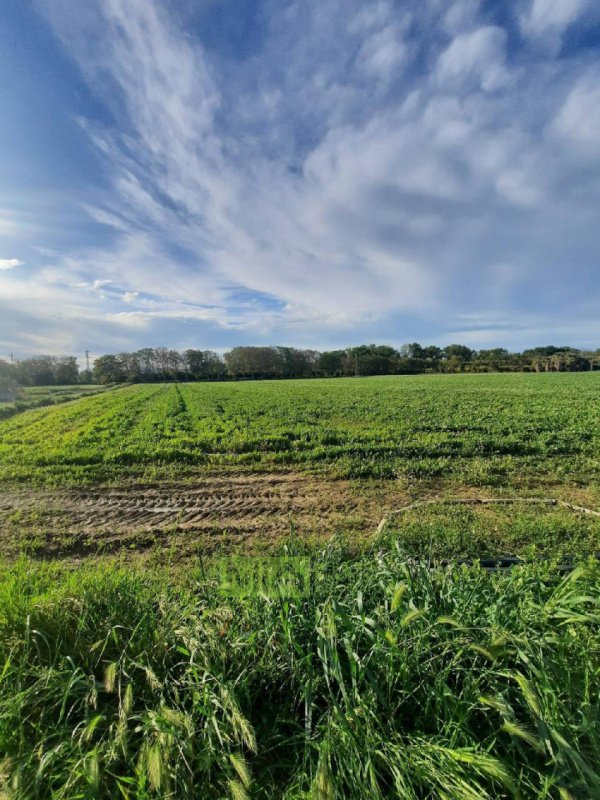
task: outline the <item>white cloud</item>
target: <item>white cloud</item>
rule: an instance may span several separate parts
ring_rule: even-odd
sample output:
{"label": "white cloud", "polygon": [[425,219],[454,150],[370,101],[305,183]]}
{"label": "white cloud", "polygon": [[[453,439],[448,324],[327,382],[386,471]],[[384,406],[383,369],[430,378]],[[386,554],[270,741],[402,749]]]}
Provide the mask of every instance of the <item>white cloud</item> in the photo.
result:
{"label": "white cloud", "polygon": [[121,298],[125,303],[129,304],[135,302],[139,296],[139,292],[126,292],[122,294]]}
{"label": "white cloud", "polygon": [[547,33],[560,34],[579,17],[589,4],[589,0],[533,0],[529,9],[528,13],[524,14],[521,20],[521,25],[524,32],[530,35],[542,35]]}
{"label": "white cloud", "polygon": [[108,279],[100,280],[101,279],[97,279],[93,281],[92,288],[93,290],[97,290],[101,289],[106,286],[111,284],[113,281]]}
{"label": "white cloud", "polygon": [[[112,189],[85,202],[92,219],[110,229],[110,244],[77,249],[57,258],[55,273],[45,271],[36,290],[58,301],[74,319],[89,315],[126,330],[168,330],[162,324],[206,323],[218,331],[241,330],[264,333],[292,330],[299,338],[321,328],[358,331],[393,325],[390,320],[411,316],[428,325],[448,326],[497,286],[508,305],[515,290],[528,291],[532,302],[551,307],[553,279],[573,263],[570,287],[581,291],[598,245],[595,228],[573,193],[584,183],[573,172],[573,163],[591,185],[597,168],[598,84],[594,68],[584,74],[576,58],[556,60],[544,52],[527,65],[522,51],[515,57],[503,27],[488,24],[477,1],[396,3],[343,0],[296,0],[271,9],[258,45],[242,61],[202,46],[202,23],[184,31],[172,7],[152,0],[93,0],[74,9],[69,0],[45,0],[47,14],[93,90],[119,123],[109,130],[85,121],[82,125],[104,160]],[[567,0],[563,5],[535,0],[523,30],[562,30],[580,14],[584,5]],[[242,306],[239,294],[261,292],[256,306]],[[20,300],[32,314],[28,298]]]}
{"label": "white cloud", "polygon": [[21,266],[25,263],[17,259],[0,259],[0,270],[7,270],[15,268]]}
{"label": "white cloud", "polygon": [[474,81],[485,91],[494,91],[502,88],[509,82],[509,75],[505,61],[506,32],[497,26],[486,26],[470,32],[457,35],[445,51],[440,55],[437,65],[437,76],[441,84],[456,81]]}
{"label": "white cloud", "polygon": [[454,35],[462,33],[467,29],[477,24],[480,11],[480,0],[457,0],[451,4],[442,21],[445,30]]}
{"label": "white cloud", "polygon": [[579,152],[583,157],[600,156],[600,70],[591,70],[578,80],[569,93],[564,103],[549,126],[549,131],[560,140]]}
{"label": "white cloud", "polygon": [[396,25],[389,25],[371,34],[366,40],[361,47],[358,57],[358,61],[365,70],[375,76],[389,79],[402,65],[407,56],[407,48],[402,39],[402,34]]}

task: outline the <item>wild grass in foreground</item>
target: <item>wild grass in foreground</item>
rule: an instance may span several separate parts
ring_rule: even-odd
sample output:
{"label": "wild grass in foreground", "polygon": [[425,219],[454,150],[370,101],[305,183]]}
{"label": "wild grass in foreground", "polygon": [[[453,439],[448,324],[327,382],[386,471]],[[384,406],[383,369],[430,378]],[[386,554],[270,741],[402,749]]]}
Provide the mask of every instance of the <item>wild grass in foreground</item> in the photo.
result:
{"label": "wild grass in foreground", "polygon": [[477,505],[452,505],[442,503],[419,507],[405,513],[390,515],[384,529],[382,540],[391,543],[397,540],[409,557],[435,561],[446,559],[492,557],[515,555],[526,559],[543,557],[567,561],[576,556],[591,556],[600,551],[600,518],[557,507],[524,503]]}
{"label": "wild grass in foreground", "polygon": [[321,554],[301,557],[298,591],[240,595],[223,590],[203,564],[179,576],[99,564],[75,570],[23,561],[0,567],[0,792],[7,798],[294,798],[383,798],[477,800],[488,798],[591,798],[600,796],[599,609],[600,569],[590,563],[562,578],[549,564],[535,564],[495,576],[463,568],[431,571],[412,565],[392,546],[351,560],[332,546]]}

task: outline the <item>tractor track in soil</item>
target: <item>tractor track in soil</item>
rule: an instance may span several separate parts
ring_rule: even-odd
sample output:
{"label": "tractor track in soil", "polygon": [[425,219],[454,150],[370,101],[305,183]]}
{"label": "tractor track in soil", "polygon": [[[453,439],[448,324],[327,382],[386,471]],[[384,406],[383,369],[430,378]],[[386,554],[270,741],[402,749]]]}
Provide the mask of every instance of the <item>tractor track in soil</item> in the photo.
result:
{"label": "tractor track in soil", "polygon": [[315,539],[326,539],[337,530],[371,534],[381,515],[381,504],[376,491],[365,491],[349,481],[322,479],[296,472],[257,474],[242,473],[200,477],[193,482],[142,484],[118,487],[98,487],[56,490],[17,489],[0,494],[0,549],[10,552],[23,546],[23,530],[28,531],[36,553],[44,557],[74,557],[121,550],[145,551],[150,549],[174,547],[183,552],[249,545],[261,548],[289,535],[292,525],[299,535]]}

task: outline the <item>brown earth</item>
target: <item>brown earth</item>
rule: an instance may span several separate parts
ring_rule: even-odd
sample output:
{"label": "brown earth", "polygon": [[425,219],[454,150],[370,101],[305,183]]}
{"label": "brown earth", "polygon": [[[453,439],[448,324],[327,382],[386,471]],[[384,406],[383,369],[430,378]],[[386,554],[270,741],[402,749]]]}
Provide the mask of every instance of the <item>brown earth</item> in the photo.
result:
{"label": "brown earth", "polygon": [[0,495],[0,551],[12,555],[24,549],[34,555],[47,558],[78,558],[103,553],[125,552],[136,555],[171,551],[176,558],[219,549],[232,550],[242,545],[245,551],[266,549],[292,533],[312,541],[329,539],[336,532],[363,538],[374,532],[380,519],[388,510],[408,500],[398,483],[387,481],[383,487],[341,480],[328,480],[294,472],[262,474],[237,473],[203,477],[189,483],[136,484],[117,488],[97,487],[55,491],[26,489],[5,491]]}

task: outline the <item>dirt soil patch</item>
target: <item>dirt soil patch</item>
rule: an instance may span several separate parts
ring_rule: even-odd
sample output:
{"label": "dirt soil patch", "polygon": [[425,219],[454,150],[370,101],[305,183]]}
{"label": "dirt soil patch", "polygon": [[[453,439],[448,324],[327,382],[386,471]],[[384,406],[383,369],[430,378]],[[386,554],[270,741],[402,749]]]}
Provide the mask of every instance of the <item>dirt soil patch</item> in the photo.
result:
{"label": "dirt soil patch", "polygon": [[229,550],[242,546],[246,550],[259,550],[270,547],[292,532],[311,541],[328,539],[334,533],[368,536],[372,534],[384,512],[407,499],[399,484],[387,481],[385,487],[341,480],[327,480],[304,474],[287,472],[272,474],[227,474],[203,477],[191,483],[136,484],[117,488],[100,487],[54,491],[25,489],[4,491],[0,497],[0,551],[13,555],[22,550],[46,558],[78,558],[103,553],[126,552],[140,554],[171,549],[176,557],[223,548]]}

